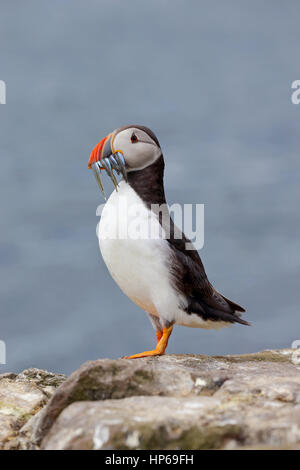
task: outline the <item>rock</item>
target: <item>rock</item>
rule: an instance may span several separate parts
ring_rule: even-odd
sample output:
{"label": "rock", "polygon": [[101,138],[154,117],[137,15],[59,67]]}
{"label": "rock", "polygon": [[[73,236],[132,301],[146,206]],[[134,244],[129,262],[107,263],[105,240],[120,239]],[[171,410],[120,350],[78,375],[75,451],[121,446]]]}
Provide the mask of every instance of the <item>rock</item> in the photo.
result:
{"label": "rock", "polygon": [[[26,419],[20,422],[10,407],[11,420],[6,430],[5,439],[1,438],[3,448],[17,448],[22,449],[39,448],[47,450],[58,449],[287,449],[300,449],[300,368],[298,351],[287,349],[235,356],[170,355],[132,360],[115,360],[105,359],[85,363],[66,380],[53,374],[44,382],[43,371],[26,371],[18,376],[0,376],[0,396],[2,382],[24,387],[22,392],[16,388],[9,394],[26,415]],[[27,410],[25,403],[30,403],[28,415],[22,410]],[[2,390],[7,403],[8,394]],[[58,382],[62,383],[53,394]]]}
{"label": "rock", "polygon": [[57,386],[61,384],[65,377],[59,374],[54,374],[36,369],[28,369],[19,374],[8,373],[0,375],[0,449],[9,449],[26,447],[25,443],[21,443],[22,430],[33,415],[45,406],[49,399],[53,394]]}
{"label": "rock", "polygon": [[238,439],[242,429],[236,422],[217,423],[213,418],[215,409],[220,405],[220,401],[212,397],[163,397],[159,396],[147,397],[138,396],[116,400],[107,400],[103,402],[80,402],[74,403],[64,410],[53,427],[44,443],[43,449],[92,449],[96,450],[111,449],[187,449],[218,448],[224,439]]}
{"label": "rock", "polygon": [[71,375],[68,379],[57,391],[54,398],[48,404],[47,411],[41,420],[39,428],[40,439],[45,435],[63,409],[72,403],[77,401],[119,399],[132,396],[155,395],[188,395],[194,387],[193,375],[195,362],[187,357],[182,360],[174,356],[165,356],[160,358],[136,360],[111,360],[107,359],[87,362]]}
{"label": "rock", "polygon": [[100,360],[86,363],[60,386],[48,404],[38,425],[37,441],[42,441],[42,449],[208,449],[257,447],[264,448],[289,448],[300,445],[300,368],[295,363],[295,350],[282,350],[235,356],[213,357],[192,355],[168,356],[135,360]]}

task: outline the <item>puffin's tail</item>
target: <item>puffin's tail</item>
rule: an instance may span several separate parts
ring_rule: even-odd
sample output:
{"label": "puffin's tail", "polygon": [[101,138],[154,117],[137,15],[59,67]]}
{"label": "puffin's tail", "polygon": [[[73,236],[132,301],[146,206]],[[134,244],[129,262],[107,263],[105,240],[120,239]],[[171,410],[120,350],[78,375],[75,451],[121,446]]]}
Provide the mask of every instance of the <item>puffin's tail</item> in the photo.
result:
{"label": "puffin's tail", "polygon": [[250,323],[245,320],[241,318],[241,312],[245,312],[245,309],[239,305],[228,299],[215,290],[214,291],[213,295],[205,297],[199,298],[191,297],[187,309],[186,309],[188,313],[195,313],[202,317],[205,320],[222,321],[232,323],[239,323],[245,325],[250,325]]}
{"label": "puffin's tail", "polygon": [[224,296],[222,294],[223,299],[233,308],[235,312],[244,312],[246,311],[243,307],[236,303],[230,300]]}

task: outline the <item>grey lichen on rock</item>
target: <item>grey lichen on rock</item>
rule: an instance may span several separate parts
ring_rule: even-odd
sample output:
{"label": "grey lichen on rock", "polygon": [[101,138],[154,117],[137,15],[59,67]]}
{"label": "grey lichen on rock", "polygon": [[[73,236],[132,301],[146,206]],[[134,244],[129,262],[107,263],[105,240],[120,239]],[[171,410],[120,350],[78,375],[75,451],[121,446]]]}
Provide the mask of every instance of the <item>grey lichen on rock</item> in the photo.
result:
{"label": "grey lichen on rock", "polygon": [[[0,390],[2,381],[10,381],[16,385],[20,380],[34,388],[29,415],[33,417],[23,426],[19,425],[5,442],[16,448],[67,449],[228,449],[251,448],[298,448],[300,444],[300,370],[299,351],[287,349],[234,356],[172,355],[134,360],[116,360],[104,359],[85,363],[64,382],[60,376],[46,378],[42,371],[31,374],[27,372],[15,377],[0,379]],[[55,387],[63,381],[48,402],[49,387]],[[20,397],[11,404],[17,407],[24,398]],[[9,412],[16,417],[19,413],[11,407]],[[23,403],[22,412],[27,409]]]}

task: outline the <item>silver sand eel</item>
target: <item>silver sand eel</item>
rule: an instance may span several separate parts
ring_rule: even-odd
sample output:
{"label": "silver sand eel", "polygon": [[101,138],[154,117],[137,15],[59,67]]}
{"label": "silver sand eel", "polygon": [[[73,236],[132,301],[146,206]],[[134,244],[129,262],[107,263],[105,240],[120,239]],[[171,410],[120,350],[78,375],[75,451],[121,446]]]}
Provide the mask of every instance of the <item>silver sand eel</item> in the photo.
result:
{"label": "silver sand eel", "polygon": [[118,190],[118,183],[114,173],[115,170],[118,175],[122,174],[123,178],[128,181],[127,177],[127,173],[124,158],[121,152],[116,152],[115,154],[111,154],[108,158],[105,158],[92,164],[91,168],[92,168],[94,174],[100,189],[106,200],[104,189],[101,178],[101,170],[105,170],[108,175],[111,179],[117,192]]}

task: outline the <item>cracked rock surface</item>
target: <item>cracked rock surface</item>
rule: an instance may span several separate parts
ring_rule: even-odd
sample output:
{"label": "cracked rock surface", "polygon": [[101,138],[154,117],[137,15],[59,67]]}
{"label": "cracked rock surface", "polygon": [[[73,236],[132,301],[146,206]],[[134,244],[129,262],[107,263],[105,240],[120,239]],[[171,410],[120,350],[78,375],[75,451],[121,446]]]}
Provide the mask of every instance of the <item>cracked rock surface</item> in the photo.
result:
{"label": "cracked rock surface", "polygon": [[[0,433],[0,442],[10,442],[10,448],[75,449],[214,449],[267,448],[300,449],[300,350],[286,349],[234,356],[171,355],[133,360],[116,360],[104,359],[85,363],[65,381],[60,377],[61,384],[54,393],[48,387],[40,384],[33,377],[22,384],[32,388],[24,388],[24,395],[16,387],[14,394],[25,409],[24,396],[30,390],[30,419],[23,418],[22,425],[18,424],[11,433],[9,440]],[[17,378],[4,378],[0,377],[0,398],[3,393],[2,381],[11,381],[17,386]],[[2,416],[0,407],[0,431]],[[20,423],[14,417],[13,422]]]}
{"label": "cracked rock surface", "polygon": [[29,436],[26,436],[26,432],[32,419],[38,412],[44,408],[49,399],[53,394],[57,387],[65,380],[65,376],[58,374],[54,374],[43,370],[33,369],[28,369],[19,374],[8,373],[0,375],[0,450],[7,449],[11,449],[36,448],[30,443]]}

